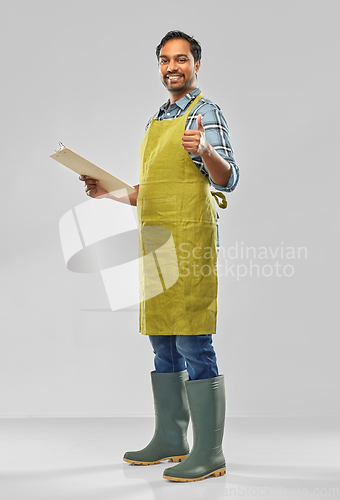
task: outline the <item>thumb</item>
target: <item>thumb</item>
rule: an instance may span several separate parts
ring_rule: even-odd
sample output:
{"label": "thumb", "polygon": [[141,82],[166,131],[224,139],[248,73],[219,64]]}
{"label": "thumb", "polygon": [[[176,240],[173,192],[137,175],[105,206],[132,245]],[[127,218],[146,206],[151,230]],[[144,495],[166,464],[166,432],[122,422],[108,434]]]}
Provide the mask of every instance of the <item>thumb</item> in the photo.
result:
{"label": "thumb", "polygon": [[201,132],[204,132],[204,128],[202,124],[202,116],[200,113],[197,118],[197,130]]}

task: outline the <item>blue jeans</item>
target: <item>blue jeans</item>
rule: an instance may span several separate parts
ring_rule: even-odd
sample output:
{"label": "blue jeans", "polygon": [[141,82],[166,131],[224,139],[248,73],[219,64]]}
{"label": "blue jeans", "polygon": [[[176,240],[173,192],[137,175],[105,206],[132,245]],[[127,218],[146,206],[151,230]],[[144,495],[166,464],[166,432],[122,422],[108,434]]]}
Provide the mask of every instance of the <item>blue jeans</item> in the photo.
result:
{"label": "blue jeans", "polygon": [[148,335],[155,355],[154,362],[156,373],[168,373],[181,371],[187,369],[190,380],[205,379],[219,376],[214,348],[212,344],[212,335]]}

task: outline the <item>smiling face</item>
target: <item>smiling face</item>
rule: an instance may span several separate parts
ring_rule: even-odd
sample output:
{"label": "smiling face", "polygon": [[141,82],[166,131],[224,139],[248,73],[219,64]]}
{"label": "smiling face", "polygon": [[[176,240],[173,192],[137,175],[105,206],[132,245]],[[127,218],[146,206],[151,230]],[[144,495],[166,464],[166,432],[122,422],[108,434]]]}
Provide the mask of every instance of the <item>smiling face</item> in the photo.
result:
{"label": "smiling face", "polygon": [[159,69],[161,81],[170,93],[171,102],[174,102],[182,97],[197,87],[196,80],[196,76],[200,66],[200,61],[195,63],[190,47],[190,43],[184,39],[171,39],[164,44],[160,51],[159,60]]}

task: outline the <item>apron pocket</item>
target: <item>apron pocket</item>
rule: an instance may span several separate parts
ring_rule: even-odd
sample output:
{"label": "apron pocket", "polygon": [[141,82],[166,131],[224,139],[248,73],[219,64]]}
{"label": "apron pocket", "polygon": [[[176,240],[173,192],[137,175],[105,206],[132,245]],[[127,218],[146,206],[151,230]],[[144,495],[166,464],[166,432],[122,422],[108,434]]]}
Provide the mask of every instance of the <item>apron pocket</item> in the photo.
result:
{"label": "apron pocket", "polygon": [[145,197],[138,201],[137,206],[137,212],[139,221],[143,223],[149,223],[151,222],[155,225],[162,225],[167,226],[167,224],[162,224],[167,221],[175,223],[177,220],[177,204],[175,195],[164,197],[153,197],[151,198]]}

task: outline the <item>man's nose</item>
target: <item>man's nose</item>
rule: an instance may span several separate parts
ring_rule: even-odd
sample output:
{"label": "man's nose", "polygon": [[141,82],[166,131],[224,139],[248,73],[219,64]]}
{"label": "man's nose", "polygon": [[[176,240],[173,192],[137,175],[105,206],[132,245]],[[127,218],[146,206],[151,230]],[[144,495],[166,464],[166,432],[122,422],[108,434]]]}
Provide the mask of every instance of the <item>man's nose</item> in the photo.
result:
{"label": "man's nose", "polygon": [[170,60],[168,64],[168,68],[167,68],[169,72],[173,72],[177,70],[178,69],[178,65],[176,61],[177,60]]}

